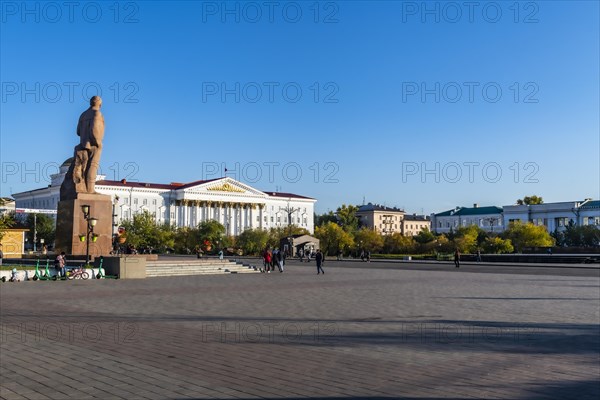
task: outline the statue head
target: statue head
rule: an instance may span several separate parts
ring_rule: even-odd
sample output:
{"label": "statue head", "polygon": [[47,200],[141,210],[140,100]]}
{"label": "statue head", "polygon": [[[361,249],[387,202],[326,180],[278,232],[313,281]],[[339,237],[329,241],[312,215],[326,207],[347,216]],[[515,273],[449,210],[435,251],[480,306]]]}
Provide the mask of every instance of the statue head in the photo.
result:
{"label": "statue head", "polygon": [[100,108],[102,104],[102,99],[98,96],[92,96],[90,100],[90,106],[92,107],[96,107]]}

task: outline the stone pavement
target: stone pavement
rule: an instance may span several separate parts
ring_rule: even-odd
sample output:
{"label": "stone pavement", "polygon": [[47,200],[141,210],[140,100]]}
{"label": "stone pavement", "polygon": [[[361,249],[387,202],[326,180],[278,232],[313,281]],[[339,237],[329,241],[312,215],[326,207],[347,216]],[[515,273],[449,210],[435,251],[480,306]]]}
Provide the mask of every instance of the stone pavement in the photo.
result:
{"label": "stone pavement", "polygon": [[339,399],[597,399],[600,394],[599,278],[595,276],[523,275],[468,272],[453,269],[429,271],[370,268],[326,268],[327,275],[317,275],[314,266],[291,262],[285,273],[150,278],[143,280],[107,280],[0,283],[0,398],[5,399],[294,399],[322,398]]}

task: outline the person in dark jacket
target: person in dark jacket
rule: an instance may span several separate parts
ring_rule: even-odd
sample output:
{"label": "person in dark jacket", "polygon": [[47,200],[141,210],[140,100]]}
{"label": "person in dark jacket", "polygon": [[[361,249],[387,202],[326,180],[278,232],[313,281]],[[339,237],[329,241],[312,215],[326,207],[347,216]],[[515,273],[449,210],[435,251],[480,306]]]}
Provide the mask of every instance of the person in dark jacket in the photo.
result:
{"label": "person in dark jacket", "polygon": [[454,263],[456,268],[459,268],[460,266],[460,253],[457,247],[454,253]]}
{"label": "person in dark jacket", "polygon": [[323,271],[322,265],[324,262],[324,256],[322,252],[321,252],[319,248],[316,253],[315,258],[317,269],[318,274],[323,273],[324,275],[324,269]]}

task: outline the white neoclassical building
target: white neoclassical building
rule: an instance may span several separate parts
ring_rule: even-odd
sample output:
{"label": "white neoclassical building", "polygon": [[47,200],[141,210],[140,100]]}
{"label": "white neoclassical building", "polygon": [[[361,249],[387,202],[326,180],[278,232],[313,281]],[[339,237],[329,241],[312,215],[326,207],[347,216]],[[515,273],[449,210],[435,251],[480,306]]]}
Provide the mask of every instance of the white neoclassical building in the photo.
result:
{"label": "white neoclassical building", "polygon": [[[203,221],[216,220],[225,226],[227,235],[238,235],[247,228],[257,228],[286,227],[290,224],[305,228],[310,232],[314,233],[314,207],[316,199],[289,193],[261,191],[228,177],[187,183],[177,183],[163,184],[106,180],[104,176],[98,175],[96,182],[96,191],[110,196],[113,200],[113,220],[116,227],[121,221],[131,219],[133,215],[147,211],[156,218],[157,223],[167,223],[180,227],[194,227]],[[71,161],[67,160],[60,168],[59,173],[52,175],[51,185],[44,188],[13,194],[17,208],[42,209],[56,210],[60,196],[60,188]]]}
{"label": "white neoclassical building", "polygon": [[532,222],[534,225],[545,226],[548,232],[561,231],[565,229],[571,222],[577,225],[591,225],[600,228],[600,201],[589,198],[587,200],[547,203],[535,205],[516,205],[504,206],[504,218],[506,226],[513,221]]}

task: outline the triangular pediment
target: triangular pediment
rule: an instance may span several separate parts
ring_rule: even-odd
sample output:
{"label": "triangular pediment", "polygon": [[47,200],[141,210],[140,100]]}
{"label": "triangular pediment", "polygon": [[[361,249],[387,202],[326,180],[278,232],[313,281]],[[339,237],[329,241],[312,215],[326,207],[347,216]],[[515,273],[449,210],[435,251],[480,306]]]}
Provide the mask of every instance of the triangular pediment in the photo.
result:
{"label": "triangular pediment", "polygon": [[186,187],[181,189],[184,193],[189,195],[198,194],[225,195],[255,196],[262,197],[268,197],[265,193],[248,185],[227,177],[223,178],[199,183],[196,185]]}

